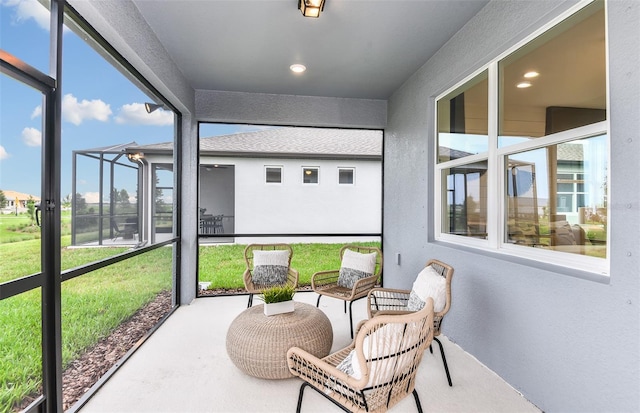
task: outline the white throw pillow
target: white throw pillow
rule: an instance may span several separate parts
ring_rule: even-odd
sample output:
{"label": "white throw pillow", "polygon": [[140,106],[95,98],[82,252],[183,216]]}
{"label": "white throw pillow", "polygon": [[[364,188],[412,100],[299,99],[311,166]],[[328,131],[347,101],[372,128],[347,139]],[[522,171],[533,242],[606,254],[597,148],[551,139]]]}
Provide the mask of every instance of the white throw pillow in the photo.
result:
{"label": "white throw pillow", "polygon": [[434,300],[434,312],[439,312],[443,310],[446,304],[446,278],[442,276],[434,269],[430,266],[427,266],[419,273],[413,285],[407,307],[411,311],[418,311],[423,308],[427,298],[430,297]]}
{"label": "white throw pillow", "polygon": [[347,249],[344,251],[337,285],[348,288],[352,288],[355,282],[360,279],[372,276],[374,274],[376,266],[376,258],[377,254],[375,252],[366,254],[361,253]]}
{"label": "white throw pillow", "polygon": [[[366,387],[373,386],[374,376],[377,375],[377,384],[382,384],[392,379],[394,371],[398,369],[403,369],[405,364],[411,361],[413,356],[406,353],[399,355],[404,334],[405,324],[386,324],[368,336],[363,341],[363,352],[366,359],[373,359],[370,364],[370,377]],[[362,378],[362,370],[355,352],[353,349],[337,367],[337,368],[356,379]],[[379,368],[384,370],[382,371],[376,372]],[[399,356],[400,360],[394,360]]]}
{"label": "white throw pillow", "polygon": [[254,267],[252,273],[252,280],[255,284],[268,285],[278,285],[286,283],[287,279],[289,259],[289,250],[273,250],[265,251],[256,249],[253,253],[253,261]]}

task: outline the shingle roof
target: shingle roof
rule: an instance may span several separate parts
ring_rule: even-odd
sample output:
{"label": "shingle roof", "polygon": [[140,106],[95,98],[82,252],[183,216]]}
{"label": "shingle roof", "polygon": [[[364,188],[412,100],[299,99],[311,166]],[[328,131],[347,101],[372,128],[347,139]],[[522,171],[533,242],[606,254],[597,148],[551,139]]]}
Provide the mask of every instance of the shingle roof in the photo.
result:
{"label": "shingle roof", "polygon": [[[283,127],[251,132],[209,137],[200,139],[200,153],[206,155],[235,155],[268,157],[279,156],[293,157],[364,158],[380,159],[382,155],[382,132],[375,130],[359,130],[294,127]],[[135,147],[143,152],[170,151],[174,147],[172,142],[162,143]]]}

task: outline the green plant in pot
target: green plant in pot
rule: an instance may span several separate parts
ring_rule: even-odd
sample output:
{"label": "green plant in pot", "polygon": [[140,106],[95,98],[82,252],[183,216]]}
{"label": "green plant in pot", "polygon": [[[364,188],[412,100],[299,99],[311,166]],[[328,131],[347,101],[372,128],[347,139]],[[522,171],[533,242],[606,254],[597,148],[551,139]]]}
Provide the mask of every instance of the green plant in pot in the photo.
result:
{"label": "green plant in pot", "polygon": [[290,312],[294,311],[294,306],[293,297],[296,291],[293,287],[289,285],[283,286],[275,286],[264,290],[262,294],[262,298],[265,303],[264,308],[264,315],[272,315]]}

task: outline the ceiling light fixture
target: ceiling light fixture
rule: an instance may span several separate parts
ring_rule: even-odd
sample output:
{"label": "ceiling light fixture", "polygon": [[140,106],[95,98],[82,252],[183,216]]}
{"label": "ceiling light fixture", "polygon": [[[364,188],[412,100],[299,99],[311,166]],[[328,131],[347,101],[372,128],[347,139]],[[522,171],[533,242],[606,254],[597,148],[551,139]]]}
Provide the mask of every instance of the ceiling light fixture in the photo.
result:
{"label": "ceiling light fixture", "polygon": [[529,71],[524,74],[524,78],[531,79],[529,78],[534,78],[539,76],[539,73],[535,71]]}
{"label": "ceiling light fixture", "polygon": [[300,64],[294,64],[290,66],[290,70],[295,73],[301,73],[305,71],[306,71],[306,67],[304,65]]}
{"label": "ceiling light fixture", "polygon": [[323,12],[325,0],[298,0],[298,7],[302,14],[306,17],[311,17],[318,18],[322,10]]}
{"label": "ceiling light fixture", "polygon": [[526,81],[522,82],[521,82],[516,85],[517,88],[527,88],[532,86],[532,84],[530,82]]}

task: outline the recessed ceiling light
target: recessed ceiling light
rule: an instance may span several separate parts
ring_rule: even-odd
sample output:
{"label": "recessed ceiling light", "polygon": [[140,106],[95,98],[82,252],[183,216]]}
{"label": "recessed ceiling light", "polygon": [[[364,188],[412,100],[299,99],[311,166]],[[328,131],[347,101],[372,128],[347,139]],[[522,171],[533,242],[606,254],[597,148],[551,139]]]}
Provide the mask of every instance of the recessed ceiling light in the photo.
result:
{"label": "recessed ceiling light", "polygon": [[532,84],[530,82],[526,81],[522,82],[521,82],[516,85],[517,88],[527,88],[532,86]]}
{"label": "recessed ceiling light", "polygon": [[306,67],[304,65],[300,64],[294,64],[290,66],[290,70],[295,73],[301,73],[305,71],[306,69]]}
{"label": "recessed ceiling light", "polygon": [[530,71],[524,74],[524,78],[534,78],[540,75],[539,74],[539,73],[535,71]]}

